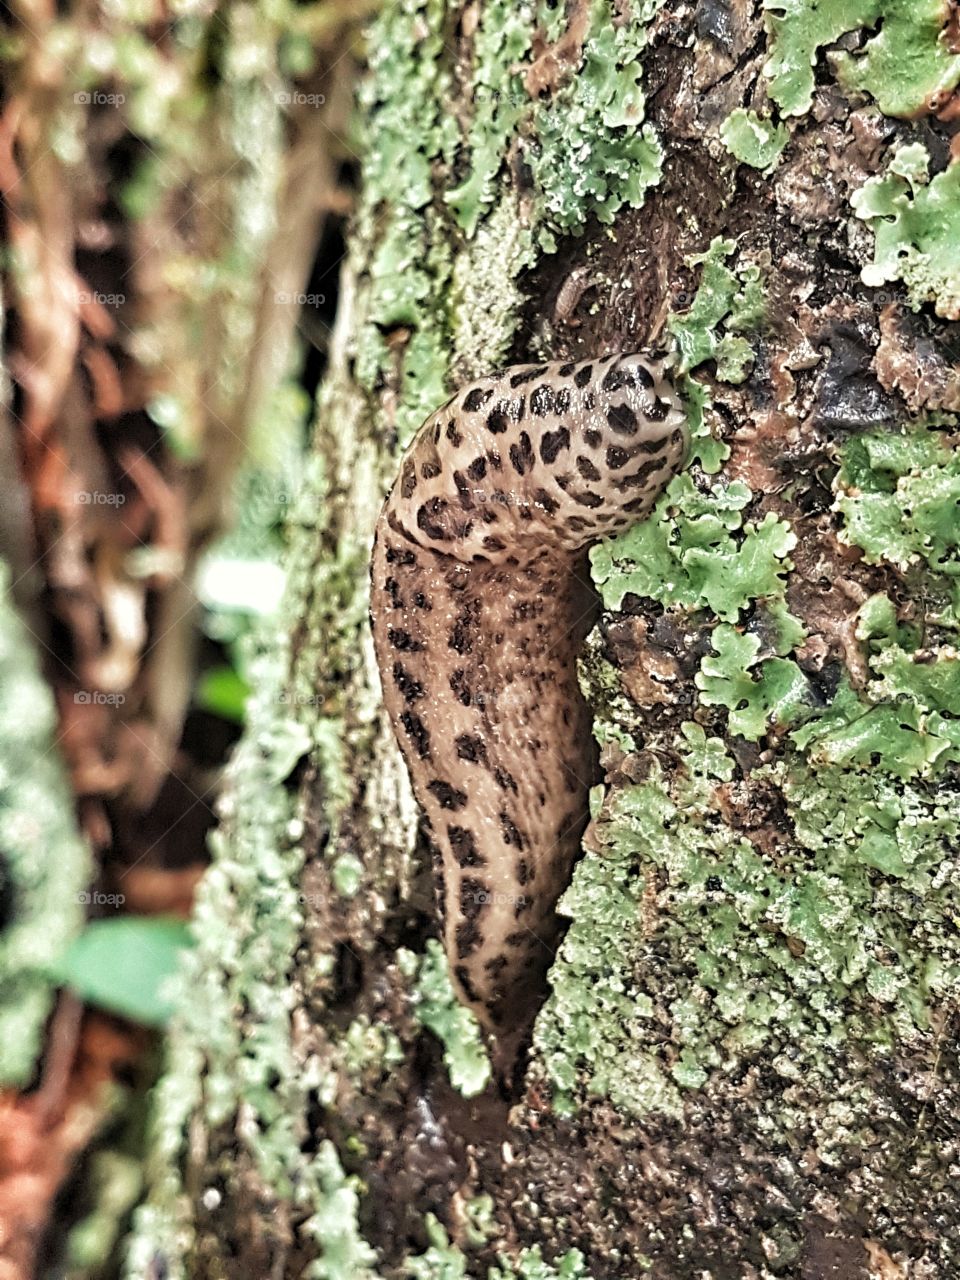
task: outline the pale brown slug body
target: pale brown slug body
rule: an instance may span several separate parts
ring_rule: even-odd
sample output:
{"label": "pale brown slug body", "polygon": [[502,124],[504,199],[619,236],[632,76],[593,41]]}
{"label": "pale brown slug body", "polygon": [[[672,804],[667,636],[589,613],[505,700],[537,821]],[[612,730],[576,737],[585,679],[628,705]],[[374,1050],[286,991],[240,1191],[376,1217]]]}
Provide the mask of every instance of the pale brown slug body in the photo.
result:
{"label": "pale brown slug body", "polygon": [[540,1003],[559,930],[555,909],[579,852],[596,761],[588,713],[576,681],[575,658],[595,614],[586,556],[590,544],[643,518],[683,461],[687,440],[684,416],[659,360],[633,354],[579,362],[515,366],[462,389],[423,425],[407,452],[378,522],[372,564],[371,619],[384,696],[430,836],[445,946],[452,974],[464,1001],[496,1039],[498,1067],[507,1073]]}

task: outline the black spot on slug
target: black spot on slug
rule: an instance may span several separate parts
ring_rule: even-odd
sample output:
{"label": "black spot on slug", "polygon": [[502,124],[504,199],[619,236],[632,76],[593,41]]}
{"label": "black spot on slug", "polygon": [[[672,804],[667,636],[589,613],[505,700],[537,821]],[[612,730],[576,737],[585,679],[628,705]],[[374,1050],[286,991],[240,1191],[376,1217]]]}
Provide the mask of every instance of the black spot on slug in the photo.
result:
{"label": "black spot on slug", "polygon": [[638,428],[638,421],[636,415],[630,407],[624,404],[610,406],[607,411],[607,421],[612,431],[624,435],[634,435]]}
{"label": "black spot on slug", "polygon": [[454,974],[468,1000],[476,1004],[480,1002],[480,995],[470,977],[469,971],[465,965],[459,964],[454,967]]}
{"label": "black spot on slug", "polygon": [[400,721],[409,737],[414,748],[421,759],[426,758],[430,753],[430,735],[421,718],[407,709],[400,713]]}
{"label": "black spot on slug", "polygon": [[533,496],[533,500],[536,505],[541,507],[550,515],[554,514],[559,507],[559,503],[549,494],[544,489],[538,489]]}
{"label": "black spot on slug", "polygon": [[426,503],[419,507],[417,513],[417,525],[427,536],[439,541],[444,541],[448,539],[448,535],[443,526],[438,522],[438,518],[443,516],[447,510],[449,505],[445,499],[438,496],[432,498]]}
{"label": "black spot on slug", "polygon": [[553,410],[556,415],[561,416],[569,412],[571,401],[571,394],[569,388],[560,388],[555,392]]}
{"label": "black spot on slug", "polygon": [[601,384],[601,388],[604,392],[611,393],[620,389],[632,381],[626,370],[614,363],[603,378]]}
{"label": "black spot on slug", "polygon": [[577,388],[582,389],[590,382],[593,374],[593,365],[589,363],[584,365],[578,370],[574,376],[574,383]]}
{"label": "black spot on slug", "polygon": [[518,386],[523,385],[543,375],[546,370],[546,366],[541,365],[528,370],[522,371],[514,375],[510,379],[510,385],[513,389]]}
{"label": "black spot on slug", "polygon": [[394,681],[399,691],[406,702],[411,703],[424,696],[424,684],[412,676],[408,670],[398,661],[393,665],[393,675]]}
{"label": "black spot on slug", "polygon": [[548,431],[543,434],[540,444],[540,455],[543,462],[548,465],[552,465],[556,460],[560,452],[569,448],[570,444],[570,432],[565,426],[553,431]]}
{"label": "black spot on slug", "polygon": [[494,777],[497,784],[502,790],[511,790],[515,795],[518,791],[517,784],[511,773],[499,766],[494,769]]}
{"label": "black spot on slug", "polygon": [[387,633],[389,643],[397,650],[403,652],[421,652],[424,648],[423,644],[416,640],[405,630],[397,628],[390,628]]}
{"label": "black spot on slug", "polygon": [[493,395],[493,390],[489,388],[473,387],[464,398],[462,405],[463,409],[470,414],[479,411]]}
{"label": "black spot on slug", "polygon": [[478,916],[482,914],[490,899],[490,893],[486,884],[482,881],[473,877],[464,877],[460,883],[460,907],[462,915],[466,918],[475,920]]}
{"label": "black spot on slug", "polygon": [[415,464],[409,459],[404,462],[401,474],[401,483],[400,488],[401,496],[406,500],[411,497],[417,486],[417,480]]}
{"label": "black spot on slug", "polygon": [[480,854],[477,848],[475,836],[473,832],[461,826],[455,825],[448,825],[447,830],[449,842],[458,864],[462,867],[479,867],[485,865],[486,861]]}
{"label": "black spot on slug", "polygon": [[465,792],[454,787],[446,780],[436,779],[428,784],[427,790],[433,795],[442,809],[459,810],[466,805],[468,798]]}
{"label": "black spot on slug", "polygon": [[526,847],[526,840],[506,811],[501,810],[499,814],[502,836],[505,844],[520,849]]}
{"label": "black spot on slug", "polygon": [[509,454],[512,465],[519,475],[523,475],[533,466],[534,458],[531,441],[528,433],[524,431],[520,433],[518,442],[510,446]]}
{"label": "black spot on slug", "polygon": [[467,734],[462,734],[456,738],[455,742],[458,758],[474,763],[481,763],[486,761],[486,749],[482,739],[478,736]]}
{"label": "black spot on slug", "polygon": [[537,416],[545,416],[553,411],[554,396],[552,388],[546,384],[540,384],[530,395],[530,408],[532,413]]}
{"label": "black spot on slug", "polygon": [[472,701],[472,697],[471,692],[467,684],[465,672],[463,668],[457,668],[452,674],[449,680],[451,690],[462,705],[469,707]]}

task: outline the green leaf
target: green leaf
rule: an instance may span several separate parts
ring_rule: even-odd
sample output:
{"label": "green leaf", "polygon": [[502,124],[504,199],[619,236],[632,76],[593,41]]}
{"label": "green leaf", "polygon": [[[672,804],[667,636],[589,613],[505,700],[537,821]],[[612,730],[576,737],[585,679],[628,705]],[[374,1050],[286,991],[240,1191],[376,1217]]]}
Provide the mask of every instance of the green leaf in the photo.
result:
{"label": "green leaf", "polygon": [[246,702],[251,692],[250,687],[234,669],[225,665],[206,672],[199,680],[195,696],[196,703],[199,707],[234,723],[243,724]]}
{"label": "green leaf", "polygon": [[179,952],[195,945],[188,926],[177,919],[154,917],[125,917],[117,919],[92,921],[69,947],[55,968],[55,976],[71,988],[85,1001],[149,1026],[163,1026],[171,1015],[172,1005],[161,989],[163,982],[177,971]]}

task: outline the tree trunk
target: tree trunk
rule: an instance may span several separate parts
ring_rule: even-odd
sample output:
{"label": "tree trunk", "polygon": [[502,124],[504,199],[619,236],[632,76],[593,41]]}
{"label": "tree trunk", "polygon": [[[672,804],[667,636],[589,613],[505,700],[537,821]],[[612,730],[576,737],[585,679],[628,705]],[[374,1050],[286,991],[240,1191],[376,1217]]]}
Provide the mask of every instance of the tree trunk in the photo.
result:
{"label": "tree trunk", "polygon": [[[152,1194],[139,1213],[129,1275],[706,1277],[947,1277],[956,1274],[960,1225],[951,1178],[959,1138],[953,1013],[960,975],[955,837],[960,701],[956,426],[960,203],[950,143],[960,65],[943,7],[867,0],[829,17],[811,1],[657,3],[396,0],[374,23],[362,100],[363,187],[346,263],[330,370],[318,401],[313,462],[294,515],[284,618],[264,652],[249,726],[236,758],[196,916],[198,940],[158,1097]],[[367,619],[367,564],[374,520],[403,444],[459,382],[518,359],[578,359],[660,343],[676,346],[693,438],[691,461],[649,520],[591,554],[604,612],[583,653],[581,673],[602,755],[584,853],[561,904],[569,927],[552,968],[522,1095],[508,1103],[488,1083],[480,1033],[454,999],[438,944],[431,875],[406,775],[382,712]]]}

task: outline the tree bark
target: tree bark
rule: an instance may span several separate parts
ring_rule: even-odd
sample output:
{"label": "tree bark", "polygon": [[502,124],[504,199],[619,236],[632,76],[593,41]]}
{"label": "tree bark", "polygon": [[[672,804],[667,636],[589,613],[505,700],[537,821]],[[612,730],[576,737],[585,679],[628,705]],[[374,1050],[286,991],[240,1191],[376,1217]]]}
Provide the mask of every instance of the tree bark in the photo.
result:
{"label": "tree bark", "polygon": [[[564,6],[397,0],[374,23],[361,102],[363,175],[328,376],[318,399],[313,461],[293,519],[287,598],[277,636],[265,645],[249,727],[237,754],[196,916],[197,939],[158,1097],[153,1184],[130,1250],[129,1275],[713,1277],[948,1277],[956,1272],[960,1227],[950,1172],[958,1141],[954,1012],[960,963],[956,926],[958,526],[958,288],[951,238],[960,228],[951,125],[960,65],[939,8],[875,3],[833,20],[804,0],[789,5],[577,2]],[[437,947],[431,878],[406,777],[381,711],[366,614],[368,553],[376,512],[410,434],[459,382],[513,360],[578,358],[673,342],[694,437],[691,461],[650,520],[591,556],[605,610],[582,659],[602,760],[584,852],[562,904],[570,928],[553,964],[523,1094],[509,1106],[485,1081],[478,1031],[455,1005]]]}

